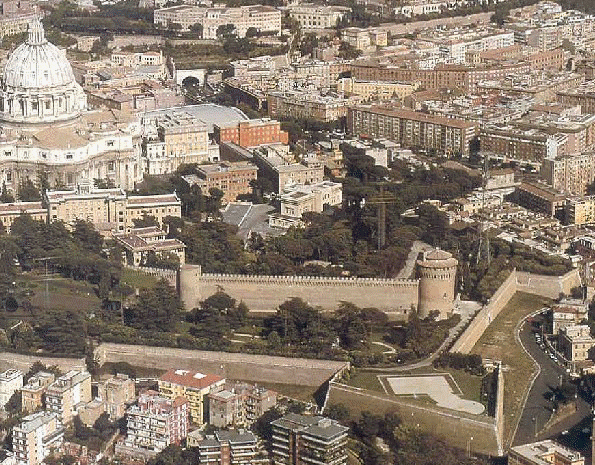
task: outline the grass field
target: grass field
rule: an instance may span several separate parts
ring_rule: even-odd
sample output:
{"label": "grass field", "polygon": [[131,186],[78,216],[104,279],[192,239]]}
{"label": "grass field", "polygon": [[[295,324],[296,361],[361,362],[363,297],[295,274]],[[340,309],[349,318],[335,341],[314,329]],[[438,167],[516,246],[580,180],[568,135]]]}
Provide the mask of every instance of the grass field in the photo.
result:
{"label": "grass field", "polygon": [[517,292],[498,316],[488,327],[471,352],[493,360],[501,360],[506,369],[504,373],[504,407],[505,427],[504,438],[509,439],[521,413],[520,405],[529,386],[532,376],[536,369],[531,359],[524,351],[515,338],[515,328],[521,319],[532,312],[550,304],[549,300],[538,296]]}
{"label": "grass field", "polygon": [[150,288],[154,286],[158,281],[155,277],[140,271],[130,269],[126,268],[123,268],[121,274],[121,281],[126,284],[127,284],[133,288]]}
{"label": "grass field", "polygon": [[382,375],[382,373],[362,371],[356,370],[345,383],[351,386],[369,390],[376,391],[384,393],[385,392],[378,378],[378,374]]}

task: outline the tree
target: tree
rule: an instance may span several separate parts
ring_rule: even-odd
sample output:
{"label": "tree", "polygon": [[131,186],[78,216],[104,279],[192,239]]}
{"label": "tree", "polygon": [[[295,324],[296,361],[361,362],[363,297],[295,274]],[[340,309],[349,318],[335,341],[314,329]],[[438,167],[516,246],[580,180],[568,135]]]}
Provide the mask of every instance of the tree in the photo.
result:
{"label": "tree", "polygon": [[329,404],[326,408],[324,412],[325,416],[340,422],[344,422],[349,419],[350,415],[350,411],[344,404],[340,403],[334,404]]}
{"label": "tree", "polygon": [[147,289],[140,293],[135,304],[125,312],[125,320],[126,324],[138,329],[142,329],[167,332],[172,330],[172,325],[179,320],[183,307],[178,295],[165,279],[161,279],[153,288]]}
{"label": "tree", "polygon": [[235,29],[236,29],[234,24],[225,24],[219,26],[216,31],[216,35],[218,39],[223,40],[235,35]]}
{"label": "tree", "polygon": [[133,221],[134,228],[138,228],[153,227],[153,226],[160,227],[159,223],[156,218],[155,216],[149,215],[145,213],[143,213],[143,217],[139,219],[135,218],[131,221]]}
{"label": "tree", "polygon": [[249,27],[246,31],[245,37],[247,38],[251,38],[256,37],[259,35],[259,31],[254,27]]}
{"label": "tree", "polygon": [[200,23],[195,23],[189,27],[189,30],[200,38],[202,38],[203,34],[203,25]]}
{"label": "tree", "polygon": [[265,412],[262,416],[258,418],[254,424],[253,423],[252,429],[258,436],[268,443],[272,440],[272,429],[271,422],[272,422],[282,417],[283,415],[280,410],[274,407]]}
{"label": "tree", "polygon": [[72,234],[75,239],[79,241],[80,246],[94,253],[100,253],[103,245],[103,239],[100,233],[96,231],[92,223],[80,219],[75,222]]}
{"label": "tree", "polygon": [[108,178],[103,179],[99,178],[94,178],[93,183],[94,181],[94,186],[99,189],[111,189],[116,187],[114,181]]}
{"label": "tree", "polygon": [[18,188],[18,196],[19,200],[24,201],[40,201],[42,198],[40,191],[30,179],[26,178],[21,181]]}
{"label": "tree", "polygon": [[3,203],[11,203],[15,201],[14,197],[8,190],[5,182],[3,182],[0,197],[0,202]]}

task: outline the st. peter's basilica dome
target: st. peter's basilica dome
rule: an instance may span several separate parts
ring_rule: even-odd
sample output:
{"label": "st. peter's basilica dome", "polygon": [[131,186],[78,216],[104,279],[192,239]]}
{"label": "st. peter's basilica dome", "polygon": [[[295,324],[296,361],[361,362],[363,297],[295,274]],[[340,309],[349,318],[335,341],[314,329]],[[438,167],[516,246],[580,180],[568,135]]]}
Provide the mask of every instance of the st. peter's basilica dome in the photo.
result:
{"label": "st. peter's basilica dome", "polygon": [[76,118],[86,107],[86,97],[81,87],[76,83],[71,66],[63,52],[45,38],[43,27],[38,18],[29,25],[28,39],[11,54],[5,67],[2,79],[0,93],[0,119],[10,123],[37,123],[44,124]]}

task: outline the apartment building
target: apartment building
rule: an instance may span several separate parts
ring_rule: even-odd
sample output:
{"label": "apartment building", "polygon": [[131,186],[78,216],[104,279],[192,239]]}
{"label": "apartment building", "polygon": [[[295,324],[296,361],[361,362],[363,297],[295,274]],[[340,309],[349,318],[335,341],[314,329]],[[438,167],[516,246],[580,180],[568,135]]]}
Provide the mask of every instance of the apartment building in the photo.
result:
{"label": "apartment building", "polygon": [[481,150],[489,153],[493,156],[506,160],[541,162],[546,158],[555,158],[559,153],[563,155],[568,138],[562,134],[548,134],[535,129],[520,129],[511,125],[491,125],[482,128],[479,134],[479,138]]}
{"label": "apartment building", "polygon": [[[174,172],[181,163],[201,163],[208,160],[209,150],[208,126],[202,121],[192,117],[174,117],[167,115],[157,123],[157,143],[163,143],[165,148],[165,154],[168,160],[168,169]],[[153,141],[147,140],[146,145],[153,143]]]}
{"label": "apartment building", "polygon": [[141,219],[146,216],[150,216],[154,217],[161,227],[164,227],[164,219],[169,216],[181,218],[181,202],[175,193],[168,194],[145,196],[135,196],[131,195],[127,197],[126,208],[126,230],[129,231],[135,227],[134,220]]}
{"label": "apartment building", "polygon": [[244,426],[246,427],[252,424],[266,411],[276,405],[277,398],[277,394],[273,391],[264,388],[243,383],[236,383],[232,384],[226,384],[225,389],[208,395],[209,407],[209,423],[215,427],[220,428]]}
{"label": "apartment building", "polygon": [[590,151],[586,152],[570,154],[544,158],[541,166],[540,175],[545,182],[561,192],[571,195],[581,196],[586,194],[588,185],[592,183],[595,179],[595,152]]}
{"label": "apartment building", "polygon": [[156,66],[161,65],[165,62],[162,51],[129,52],[122,51],[118,50],[119,51],[113,51],[110,57],[111,62],[119,66],[133,67],[146,66]]}
{"label": "apartment building", "polygon": [[418,85],[414,83],[410,83],[383,81],[371,81],[359,80],[352,77],[346,77],[337,80],[337,92],[345,94],[347,96],[355,95],[367,101],[377,101],[396,99],[402,100],[417,90]]}
{"label": "apartment building", "polygon": [[342,203],[342,184],[329,181],[323,181],[318,183],[307,185],[290,185],[284,188],[283,192],[280,196],[280,213],[269,215],[269,222],[270,226],[284,228],[295,224],[299,224],[304,213],[311,212],[322,213],[327,206],[340,206]]}
{"label": "apartment building", "polygon": [[159,393],[163,396],[171,400],[181,396],[188,400],[189,417],[191,422],[198,426],[208,422],[209,417],[208,404],[208,396],[210,393],[217,392],[224,389],[225,379],[216,375],[202,373],[179,369],[177,370],[170,370],[159,378]]}
{"label": "apartment building", "polygon": [[366,29],[355,27],[350,27],[342,30],[341,33],[341,37],[343,41],[360,50],[365,50],[373,46],[385,47],[388,43],[388,35],[386,31]]}
{"label": "apartment building", "polygon": [[508,465],[541,465],[545,464],[556,465],[584,465],[585,461],[581,454],[577,452],[562,446],[551,440],[546,440],[537,442],[513,447],[508,451]]}
{"label": "apartment building", "polygon": [[470,145],[476,136],[478,125],[474,123],[456,119],[430,115],[405,109],[393,109],[380,106],[350,107],[347,120],[348,131],[353,135],[365,138],[385,138],[398,143],[405,147],[417,148],[425,150],[434,150],[449,156],[459,155],[468,156]]}
{"label": "apartment building", "polygon": [[319,5],[311,3],[301,3],[288,6],[288,10],[290,17],[294,19],[299,23],[300,27],[303,31],[314,31],[336,27],[339,22],[351,14],[351,8],[332,5]]}
{"label": "apartment building", "polygon": [[241,38],[245,37],[248,30],[252,28],[259,32],[271,33],[275,35],[281,35],[281,11],[273,7],[265,5],[248,5],[235,8],[209,8],[201,20],[203,28],[203,39],[217,39],[217,31],[220,26],[230,24],[234,25],[234,33]]}
{"label": "apartment building", "polygon": [[21,400],[22,410],[27,413],[31,413],[43,406],[43,397],[48,386],[54,382],[55,378],[54,374],[48,372],[40,371],[32,376],[28,381],[21,389]]}
{"label": "apartment building", "polygon": [[542,183],[535,182],[523,181],[515,192],[516,202],[520,205],[530,210],[545,214],[549,216],[559,218],[563,217],[566,200],[565,196],[558,191]]}
{"label": "apartment building", "polygon": [[78,220],[90,221],[98,231],[124,232],[134,228],[134,219],[141,219],[145,216],[153,216],[160,225],[164,225],[164,219],[168,216],[181,217],[181,203],[175,193],[169,194],[146,196],[139,196],[127,195],[122,189],[99,189],[86,186],[80,186],[75,190],[50,190],[45,192],[45,198],[47,206],[46,215],[48,222],[59,220],[70,226]]}
{"label": "apartment building", "polygon": [[87,403],[92,400],[91,389],[91,375],[85,371],[81,371],[71,370],[64,375],[58,378],[51,384],[47,388],[45,394],[46,410],[57,415],[62,424],[67,425],[72,421],[77,412],[79,405]]}
{"label": "apartment building", "polygon": [[392,81],[416,83],[427,90],[432,90],[444,88],[459,88],[468,93],[473,93],[477,91],[479,82],[500,80],[512,73],[527,73],[531,71],[531,65],[527,63],[504,64],[495,66],[475,67],[470,67],[458,64],[439,64],[433,65],[428,69],[423,69],[417,64],[420,58],[416,57],[413,61],[397,65],[387,62],[366,59],[356,60],[351,63],[351,69],[352,77],[359,80],[380,81]]}
{"label": "apartment building", "polygon": [[569,107],[580,105],[583,114],[595,114],[595,81],[592,79],[584,82],[580,85],[570,89],[563,90],[556,92],[556,99],[559,103]]}
{"label": "apartment building", "polygon": [[207,8],[199,6],[181,5],[154,10],[154,24],[158,27],[172,29],[177,28],[182,31],[189,31],[193,25],[198,24],[202,25],[202,38],[207,39],[217,39],[217,31],[220,26],[230,24],[234,26],[234,34],[241,38],[245,37],[248,29],[253,28],[259,32],[273,33],[277,35],[281,34],[281,11],[273,7],[264,5],[250,5],[232,8],[223,7]]}
{"label": "apartment building", "polygon": [[310,91],[297,91],[289,90],[284,92],[278,91],[267,92],[267,103],[268,113],[270,117],[283,118],[311,119],[323,122],[332,122],[344,117],[347,115],[347,107],[348,101],[341,97],[329,95],[322,96],[318,92]]}
{"label": "apartment building", "polygon": [[267,455],[262,449],[259,444],[258,438],[252,432],[243,430],[230,430],[228,431],[216,431],[214,435],[201,440],[192,445],[198,449],[198,461],[197,465],[249,465],[268,464],[269,462]]}
{"label": "apartment building", "polygon": [[587,319],[588,307],[582,300],[566,299],[552,307],[552,334],[558,335],[561,328],[578,324]]}
{"label": "apartment building", "polygon": [[157,9],[154,12],[154,23],[156,27],[167,29],[175,28],[175,25],[179,25],[181,31],[189,31],[191,26],[201,22],[204,17],[206,12],[206,8],[199,7],[192,5],[179,5],[170,7]]}
{"label": "apartment building", "polygon": [[265,118],[260,119],[252,119],[247,121],[224,123],[214,125],[214,137],[217,143],[232,142],[242,147],[251,147],[264,144],[277,143],[288,144],[288,132],[281,130],[281,122]]}
{"label": "apartment building", "polygon": [[147,459],[155,455],[171,444],[181,444],[188,434],[189,418],[189,407],[188,402],[184,397],[178,396],[172,399],[161,396],[156,391],[146,391],[140,395],[137,404],[126,411],[127,435],[125,439],[116,445],[116,454]]}
{"label": "apartment building", "polygon": [[29,215],[33,220],[42,221],[46,221],[47,215],[47,211],[43,206],[42,202],[17,202],[11,203],[0,204],[0,222],[6,232],[10,233],[14,220],[22,215]]}
{"label": "apartment building", "polygon": [[103,382],[99,383],[98,388],[98,392],[99,396],[106,405],[106,409],[111,421],[115,421],[121,418],[125,415],[127,405],[133,402],[136,398],[135,391],[135,381],[124,374],[119,373],[115,376]]}
{"label": "apartment building", "polygon": [[267,146],[261,146],[253,151],[253,160],[260,170],[259,174],[269,179],[276,188],[276,193],[281,193],[286,186],[297,184],[315,184],[323,181],[324,177],[324,166],[322,162],[316,158],[310,159],[304,159],[299,163],[292,161],[286,146],[272,144]]}
{"label": "apartment building", "polygon": [[560,328],[558,336],[558,349],[563,355],[565,359],[571,362],[582,362],[589,359],[589,352],[595,345],[595,338],[591,337],[590,328],[588,325],[571,325]]}
{"label": "apartment building", "polygon": [[565,206],[565,223],[571,225],[582,225],[595,223],[595,196],[572,198],[568,200]]}
{"label": "apartment building", "polygon": [[81,220],[92,223],[98,229],[106,228],[124,230],[126,222],[126,193],[120,188],[106,189],[99,189],[86,185],[79,185],[76,190],[48,190],[45,194],[45,198],[48,209],[46,213],[48,222],[59,220],[72,227],[76,221]]}
{"label": "apartment building", "polygon": [[251,182],[257,179],[257,168],[253,163],[245,161],[232,162],[224,161],[219,163],[201,165],[197,166],[197,173],[202,182],[200,182],[200,188],[207,194],[212,187],[220,190],[224,193],[222,200],[223,204],[235,201],[238,195],[244,195],[252,192]]}
{"label": "apartment building", "polygon": [[53,450],[58,448],[63,441],[64,429],[60,420],[59,416],[54,413],[44,411],[29,415],[23,418],[22,422],[13,428],[13,438],[12,443],[17,465],[36,465],[41,464],[44,460]]}
{"label": "apartment building", "polygon": [[22,388],[23,384],[23,374],[20,370],[14,369],[8,369],[0,374],[0,408],[4,408],[5,405],[10,399],[14,393]]}
{"label": "apartment building", "polygon": [[294,414],[289,414],[271,423],[273,430],[271,449],[274,465],[309,465],[315,460],[326,465],[345,465],[347,461],[347,438],[348,428],[331,419],[318,416],[309,416]]}
{"label": "apartment building", "polygon": [[2,7],[0,17],[0,37],[10,36],[17,34],[26,33],[32,21],[37,18],[39,14],[35,3],[30,1],[8,0],[2,2]]}
{"label": "apartment building", "polygon": [[182,267],[185,263],[185,244],[177,239],[166,239],[166,232],[155,226],[140,228],[133,228],[127,233],[119,233],[113,234],[113,238],[125,249],[124,258],[125,265],[136,267],[144,266],[149,255],[153,253],[159,258],[166,258],[171,255],[177,257],[178,263]]}

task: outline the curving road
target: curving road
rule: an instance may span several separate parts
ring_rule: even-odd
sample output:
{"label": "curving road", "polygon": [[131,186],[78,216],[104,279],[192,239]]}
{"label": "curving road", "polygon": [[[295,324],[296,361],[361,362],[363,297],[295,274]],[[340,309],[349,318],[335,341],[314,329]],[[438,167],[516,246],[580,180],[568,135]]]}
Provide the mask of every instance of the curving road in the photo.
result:
{"label": "curving road", "polygon": [[579,397],[577,401],[577,412],[561,421],[546,431],[541,432],[552,414],[552,404],[544,396],[549,392],[551,387],[556,386],[560,383],[560,379],[566,376],[565,369],[556,364],[538,345],[531,330],[530,324],[524,322],[521,327],[519,335],[522,343],[525,348],[540,367],[540,371],[528,395],[517,429],[512,445],[518,445],[552,437],[578,423],[586,416],[590,414],[590,405]]}

